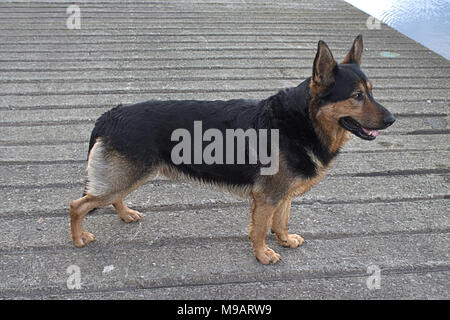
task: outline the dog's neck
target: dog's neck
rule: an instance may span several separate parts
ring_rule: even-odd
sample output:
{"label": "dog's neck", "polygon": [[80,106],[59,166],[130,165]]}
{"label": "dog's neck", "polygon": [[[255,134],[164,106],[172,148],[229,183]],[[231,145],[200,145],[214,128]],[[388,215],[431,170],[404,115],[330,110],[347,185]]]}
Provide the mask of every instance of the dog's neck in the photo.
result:
{"label": "dog's neck", "polygon": [[290,139],[301,141],[304,150],[308,149],[313,152],[318,159],[326,166],[337,154],[338,149],[331,145],[327,133],[317,128],[310,111],[310,106],[313,99],[309,91],[310,79],[309,77],[298,86],[285,89],[263,101],[268,117],[264,119],[270,119],[271,122],[270,127],[280,129],[280,139],[284,135]]}

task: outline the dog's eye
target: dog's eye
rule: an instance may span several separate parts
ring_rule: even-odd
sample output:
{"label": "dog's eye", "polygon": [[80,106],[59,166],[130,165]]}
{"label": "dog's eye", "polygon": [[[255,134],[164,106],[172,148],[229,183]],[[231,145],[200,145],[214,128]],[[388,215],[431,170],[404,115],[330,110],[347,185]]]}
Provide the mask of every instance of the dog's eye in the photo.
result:
{"label": "dog's eye", "polygon": [[358,92],[352,95],[352,97],[353,99],[357,100],[361,100],[364,96],[365,95],[361,92]]}

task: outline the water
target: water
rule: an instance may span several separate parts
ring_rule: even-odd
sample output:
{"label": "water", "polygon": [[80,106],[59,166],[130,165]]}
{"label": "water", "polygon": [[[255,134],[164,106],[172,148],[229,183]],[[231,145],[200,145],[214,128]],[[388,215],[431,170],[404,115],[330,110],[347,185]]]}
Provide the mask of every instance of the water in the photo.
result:
{"label": "water", "polygon": [[344,0],[347,2],[374,17],[378,19],[412,39],[450,60],[450,0],[352,0]]}

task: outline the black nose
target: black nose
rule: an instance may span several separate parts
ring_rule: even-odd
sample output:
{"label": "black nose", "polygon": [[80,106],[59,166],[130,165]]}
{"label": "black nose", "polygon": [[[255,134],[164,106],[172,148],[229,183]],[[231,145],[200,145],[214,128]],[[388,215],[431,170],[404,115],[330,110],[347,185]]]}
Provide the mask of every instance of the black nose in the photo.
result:
{"label": "black nose", "polygon": [[387,127],[393,124],[396,120],[392,115],[393,114],[389,114],[384,117],[383,121],[386,126]]}

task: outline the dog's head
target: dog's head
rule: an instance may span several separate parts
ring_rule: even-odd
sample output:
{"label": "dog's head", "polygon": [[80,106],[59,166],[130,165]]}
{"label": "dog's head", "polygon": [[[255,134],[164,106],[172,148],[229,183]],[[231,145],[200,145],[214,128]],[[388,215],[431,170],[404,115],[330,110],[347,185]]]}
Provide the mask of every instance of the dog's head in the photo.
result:
{"label": "dog's head", "polygon": [[330,50],[324,41],[319,41],[316,55],[313,66],[313,72],[310,84],[310,89],[312,97],[315,102],[315,109],[312,115],[324,131],[329,131],[336,127],[340,127],[351,132],[362,139],[369,140],[375,139],[378,134],[378,130],[385,129],[394,123],[395,119],[390,112],[374,100],[372,93],[372,85],[360,68],[363,49],[362,35],[358,35],[355,40],[349,52],[340,64],[336,63]]}

